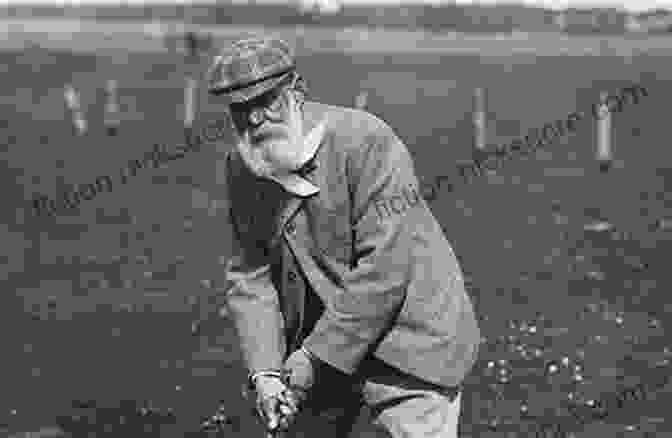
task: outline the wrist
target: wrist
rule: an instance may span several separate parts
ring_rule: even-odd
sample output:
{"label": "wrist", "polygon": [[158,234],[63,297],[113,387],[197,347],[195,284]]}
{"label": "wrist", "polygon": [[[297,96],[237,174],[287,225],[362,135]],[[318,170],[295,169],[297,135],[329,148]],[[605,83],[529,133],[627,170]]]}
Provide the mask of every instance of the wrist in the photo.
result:
{"label": "wrist", "polygon": [[313,367],[317,367],[321,362],[321,360],[314,354],[303,345],[299,348],[303,353],[310,361],[313,366]]}
{"label": "wrist", "polygon": [[248,373],[247,382],[248,388],[254,390],[256,387],[256,383],[259,378],[276,378],[284,382],[286,381],[287,377],[287,371],[283,369],[263,369],[265,370],[252,371]]}

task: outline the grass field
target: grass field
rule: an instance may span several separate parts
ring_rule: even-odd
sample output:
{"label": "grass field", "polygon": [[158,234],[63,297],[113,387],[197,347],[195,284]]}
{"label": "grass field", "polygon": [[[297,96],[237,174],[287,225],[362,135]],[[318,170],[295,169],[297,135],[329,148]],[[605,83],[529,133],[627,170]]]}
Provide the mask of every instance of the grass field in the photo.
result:
{"label": "grass field", "polygon": [[[463,263],[486,341],[463,398],[462,432],[466,437],[533,436],[520,418],[520,403],[527,402],[530,414],[548,419],[570,415],[557,409],[570,392],[583,401],[615,391],[617,376],[624,375],[627,383],[648,379],[654,365],[669,358],[669,294],[672,278],[669,272],[672,171],[667,122],[672,62],[664,56],[559,56],[414,53],[311,53],[298,58],[316,100],[350,106],[361,89],[369,92],[368,109],[390,123],[412,151],[420,179],[453,173],[455,160],[470,158],[472,88],[487,88],[489,144],[500,144],[577,110],[588,111],[600,93],[636,83],[646,87],[650,95],[613,118],[615,169],[602,175],[594,159],[595,125],[583,123],[576,133],[527,158],[509,161],[500,171],[451,193],[440,193],[432,208]],[[163,169],[142,169],[131,182],[83,203],[74,214],[37,218],[30,212],[30,200],[37,192],[53,197],[71,186],[113,174],[160,142],[170,146],[181,144],[184,76],[187,70],[202,72],[205,65],[185,67],[181,58],[169,53],[102,52],[98,56],[34,49],[1,53],[5,79],[0,85],[5,120],[2,155],[4,199],[0,277],[5,290],[1,303],[4,316],[0,421],[12,432],[53,424],[57,415],[72,413],[71,401],[88,398],[111,410],[123,400],[149,400],[160,409],[173,408],[178,424],[166,426],[160,436],[183,436],[223,400],[230,414],[241,418],[227,434],[253,437],[260,433],[238,391],[242,370],[231,324],[216,314],[222,302],[222,263],[228,254],[227,245],[215,244],[226,203],[216,175],[227,140],[208,145]],[[671,400],[669,386],[584,428],[576,437],[671,437],[668,404]],[[123,121],[119,137],[105,137],[102,123],[104,79],[118,78]],[[63,101],[63,86],[71,82],[80,92],[91,130],[85,137],[73,137]],[[220,109],[201,89],[196,131],[207,121],[222,119]],[[597,220],[609,221],[616,228],[601,232],[583,230],[585,225]],[[544,373],[549,361],[558,361],[561,370],[550,377]],[[500,426],[493,432],[487,426],[493,422]],[[202,321],[194,333],[191,322]]]}

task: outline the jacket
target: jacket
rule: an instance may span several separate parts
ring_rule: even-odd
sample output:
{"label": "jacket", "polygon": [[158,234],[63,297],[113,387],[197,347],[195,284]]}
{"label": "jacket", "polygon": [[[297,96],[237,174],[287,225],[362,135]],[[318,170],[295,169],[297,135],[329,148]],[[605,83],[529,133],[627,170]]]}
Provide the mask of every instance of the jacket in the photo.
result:
{"label": "jacket", "polygon": [[321,360],[347,374],[354,374],[368,353],[397,368],[429,382],[448,387],[460,384],[477,359],[480,342],[480,333],[471,300],[466,291],[459,263],[438,222],[421,196],[412,158],[406,146],[383,120],[365,111],[307,101],[304,107],[304,123],[311,128],[324,121],[324,130],[311,160],[313,167],[303,176],[320,190],[309,196],[298,196],[289,185],[257,178],[249,172],[235,148],[228,153],[225,180],[229,203],[232,255],[226,266],[224,277],[233,284],[226,294],[227,304],[238,333],[245,362],[249,370],[280,367],[290,348],[285,332],[288,321],[303,318],[305,296],[294,296],[303,289],[285,287],[271,275],[282,245],[293,254],[302,274],[323,303],[325,309],[302,344]]}

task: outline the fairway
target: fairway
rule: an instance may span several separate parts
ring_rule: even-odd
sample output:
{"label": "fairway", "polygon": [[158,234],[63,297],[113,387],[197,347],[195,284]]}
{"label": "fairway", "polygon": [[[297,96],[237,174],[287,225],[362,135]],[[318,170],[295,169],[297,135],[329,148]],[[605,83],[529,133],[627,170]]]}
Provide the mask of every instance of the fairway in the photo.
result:
{"label": "fairway", "polygon": [[[528,157],[509,160],[496,174],[483,177],[450,193],[440,192],[431,207],[462,262],[486,339],[478,365],[466,381],[462,421],[464,437],[504,436],[485,427],[495,417],[512,436],[526,437],[518,408],[524,399],[536,415],[553,415],[567,387],[549,381],[543,373],[548,361],[569,357],[581,364],[585,381],[576,392],[588,400],[613,389],[619,370],[634,379],[645,378],[655,364],[670,356],[665,329],[671,323],[669,259],[672,255],[672,152],[669,135],[672,59],[654,54],[586,56],[537,56],[533,53],[503,54],[496,41],[472,38],[469,53],[405,53],[299,49],[297,61],[316,100],[351,107],[360,91],[368,91],[367,109],[387,121],[409,146],[421,181],[456,173],[455,161],[469,159],[473,133],[471,107],[474,87],[486,89],[488,145],[502,144],[576,111],[589,111],[602,91],[611,92],[638,83],[650,94],[613,117],[614,169],[602,175],[594,158],[596,127],[592,121],[583,122],[575,133]],[[222,267],[230,251],[222,227],[227,207],[218,172],[229,138],[207,144],[160,169],[144,168],[129,182],[80,205],[79,210],[53,217],[34,217],[30,201],[37,193],[54,197],[72,187],[115,173],[162,142],[172,148],[183,143],[182,121],[185,73],[203,74],[209,60],[187,67],[181,57],[169,52],[104,51],[97,55],[34,48],[0,54],[4,70],[0,104],[6,114],[2,154],[3,197],[0,276],[5,292],[0,302],[4,315],[0,420],[13,432],[53,424],[55,416],[67,412],[73,399],[93,399],[108,407],[120,400],[151,400],[156,406],[174,408],[178,425],[167,427],[161,436],[183,436],[224,399],[232,415],[242,415],[230,436],[262,436],[238,390],[243,373],[230,321],[217,315],[225,290]],[[586,428],[577,437],[613,437],[627,425],[641,425],[627,436],[669,430],[669,389]],[[106,137],[103,125],[104,80],[118,79],[122,122],[118,137]],[[90,129],[84,137],[73,137],[62,88],[70,82],[79,92]],[[200,88],[195,130],[224,118],[221,107]],[[496,383],[499,377],[488,363],[502,359],[511,370],[510,383]],[[608,221],[616,227],[612,232],[585,231],[583,226],[596,220]],[[543,346],[543,355],[522,359],[516,345]],[[129,37],[128,47],[141,47],[144,42]],[[204,321],[194,334],[191,322]]]}

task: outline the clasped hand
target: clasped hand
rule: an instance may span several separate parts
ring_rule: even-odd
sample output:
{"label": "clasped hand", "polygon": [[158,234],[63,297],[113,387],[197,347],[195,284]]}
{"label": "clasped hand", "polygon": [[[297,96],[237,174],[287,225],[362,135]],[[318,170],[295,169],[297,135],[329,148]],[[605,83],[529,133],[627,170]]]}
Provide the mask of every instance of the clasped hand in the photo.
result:
{"label": "clasped hand", "polygon": [[300,349],[291,354],[284,365],[284,369],[289,372],[290,377],[287,383],[283,379],[273,376],[260,376],[256,378],[255,383],[257,396],[256,405],[257,413],[264,423],[267,431],[286,430],[294,420],[299,411],[301,403],[306,400],[306,394],[314,382],[314,372],[311,360],[304,350]]}
{"label": "clasped hand", "polygon": [[268,431],[286,430],[289,426],[298,412],[301,398],[298,392],[291,389],[280,379],[276,377],[271,377],[261,376],[256,379],[255,384],[257,397],[256,400],[256,409],[265,426]]}

